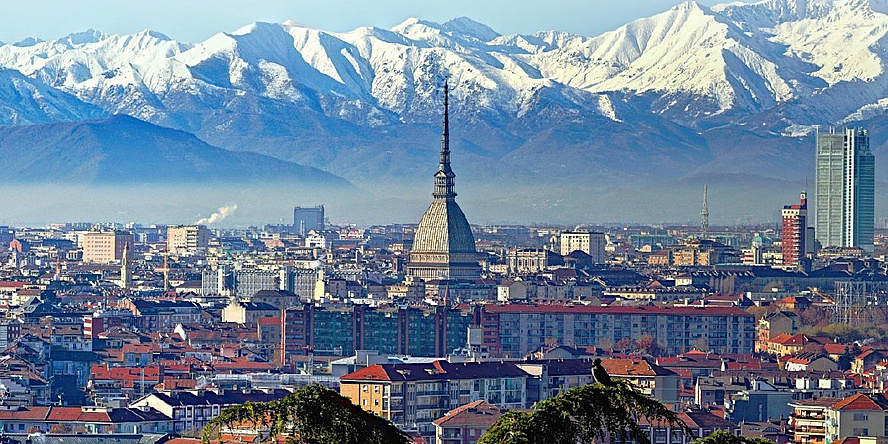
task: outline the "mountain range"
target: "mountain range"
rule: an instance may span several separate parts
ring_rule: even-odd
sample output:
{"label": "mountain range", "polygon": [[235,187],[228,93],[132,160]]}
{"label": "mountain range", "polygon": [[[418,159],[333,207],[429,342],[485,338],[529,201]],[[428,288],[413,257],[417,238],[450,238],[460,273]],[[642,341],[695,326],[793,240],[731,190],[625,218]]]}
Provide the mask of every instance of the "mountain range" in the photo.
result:
{"label": "mountain range", "polygon": [[[219,162],[206,168],[234,182],[245,180],[236,163],[268,161],[268,169],[289,172],[273,178],[320,184],[349,182],[375,198],[409,199],[410,210],[428,199],[439,146],[443,81],[451,85],[451,143],[460,194],[488,220],[693,220],[699,212],[699,188],[706,182],[717,199],[709,208],[723,222],[770,218],[781,205],[789,203],[813,176],[814,131],[832,126],[859,125],[870,127],[880,191],[886,187],[888,132],[879,131],[888,118],[888,0],[767,0],[756,3],[730,3],[707,8],[691,1],[592,38],[553,30],[526,35],[503,35],[466,17],[438,23],[412,18],[390,29],[367,27],[347,32],[329,32],[289,22],[252,24],[196,43],[179,42],[150,29],[133,35],[109,35],[93,30],[48,41],[33,38],[0,47],[0,126],[0,159],[34,166],[44,160],[19,148],[34,144],[27,137],[62,140],[75,128],[122,127],[152,135],[142,154],[136,142],[115,154],[136,159],[146,170],[161,170],[175,150],[217,149]],[[103,141],[83,136],[65,152],[68,168],[107,183],[110,169],[95,167],[96,151],[113,152],[113,131]],[[142,181],[148,175],[119,175],[121,181]],[[6,180],[39,180],[26,175],[7,175]],[[144,122],[110,118],[121,113]],[[233,151],[268,157],[237,157]],[[877,198],[877,215],[886,213]]]}

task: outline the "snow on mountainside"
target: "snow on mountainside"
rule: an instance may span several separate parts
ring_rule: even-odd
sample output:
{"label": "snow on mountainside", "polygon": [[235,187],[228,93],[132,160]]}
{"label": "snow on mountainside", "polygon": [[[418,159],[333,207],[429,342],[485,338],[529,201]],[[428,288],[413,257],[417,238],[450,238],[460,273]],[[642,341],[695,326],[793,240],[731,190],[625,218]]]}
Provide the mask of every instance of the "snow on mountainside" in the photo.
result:
{"label": "snow on mountainside", "polygon": [[[337,34],[293,23],[254,23],[195,44],[178,42],[151,30],[125,36],[89,31],[50,41],[36,39],[0,46],[0,67],[19,72],[45,89],[30,89],[27,95],[79,98],[79,105],[55,106],[68,112],[46,113],[43,119],[71,120],[97,107],[196,134],[209,143],[229,149],[251,151],[331,170],[368,182],[398,177],[420,179],[434,160],[444,77],[451,83],[455,149],[464,151],[470,176],[592,182],[613,179],[627,172],[674,180],[712,167],[733,164],[752,174],[782,177],[783,172],[757,166],[798,153],[799,141],[780,134],[802,135],[813,126],[880,117],[888,108],[888,80],[883,67],[888,58],[883,43],[888,35],[887,0],[767,0],[756,3],[731,3],[708,8],[691,1],[592,38],[547,30],[530,35],[505,35],[463,16],[442,24],[411,18],[389,30],[367,27]],[[26,114],[0,97],[0,123],[12,124],[37,120],[11,117]],[[713,139],[756,140],[755,151]]]}
{"label": "snow on mountainside", "polygon": [[29,78],[14,70],[0,68],[0,125],[14,125],[31,124],[58,121],[71,121],[102,116],[104,112],[98,107],[85,103],[68,94],[48,86],[37,80]]}

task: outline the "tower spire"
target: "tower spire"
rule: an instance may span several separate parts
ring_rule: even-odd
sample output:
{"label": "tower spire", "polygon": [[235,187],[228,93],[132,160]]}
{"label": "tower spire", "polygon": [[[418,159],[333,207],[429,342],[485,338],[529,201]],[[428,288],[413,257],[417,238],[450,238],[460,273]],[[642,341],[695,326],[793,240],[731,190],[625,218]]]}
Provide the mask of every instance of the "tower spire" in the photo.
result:
{"label": "tower spire", "polygon": [[435,190],[433,194],[435,198],[453,199],[456,195],[454,191],[454,181],[455,175],[452,170],[450,163],[449,130],[449,90],[447,81],[445,79],[444,90],[444,111],[442,137],[440,154],[439,169],[435,176]]}

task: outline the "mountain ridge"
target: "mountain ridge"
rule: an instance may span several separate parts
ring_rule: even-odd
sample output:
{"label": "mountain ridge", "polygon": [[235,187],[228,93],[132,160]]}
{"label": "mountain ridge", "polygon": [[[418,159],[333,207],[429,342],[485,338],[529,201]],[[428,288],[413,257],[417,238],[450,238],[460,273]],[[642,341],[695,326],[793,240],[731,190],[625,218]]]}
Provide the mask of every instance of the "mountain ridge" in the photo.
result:
{"label": "mountain ridge", "polygon": [[[441,86],[445,78],[451,82],[451,137],[455,166],[464,184],[492,183],[534,185],[554,197],[568,186],[589,193],[625,180],[683,197],[683,186],[723,170],[744,187],[743,179],[780,186],[813,177],[813,130],[819,126],[877,124],[888,114],[888,45],[888,2],[881,0],[766,0],[758,3],[705,6],[689,1],[593,37],[555,31],[505,35],[463,16],[440,24],[412,17],[389,29],[363,27],[347,32],[329,32],[291,22],[250,24],[196,43],[178,42],[156,31],[114,36],[95,31],[24,46],[0,45],[0,66],[83,102],[83,109],[125,115],[193,134],[209,144],[233,151],[253,152],[335,173],[370,191],[389,185],[427,183],[436,163],[442,106]],[[96,117],[80,115],[48,114],[34,119],[49,121]],[[877,160],[888,148],[884,138],[873,137]],[[878,176],[888,168],[886,161],[878,160]],[[4,107],[13,108],[0,97],[0,124]]]}

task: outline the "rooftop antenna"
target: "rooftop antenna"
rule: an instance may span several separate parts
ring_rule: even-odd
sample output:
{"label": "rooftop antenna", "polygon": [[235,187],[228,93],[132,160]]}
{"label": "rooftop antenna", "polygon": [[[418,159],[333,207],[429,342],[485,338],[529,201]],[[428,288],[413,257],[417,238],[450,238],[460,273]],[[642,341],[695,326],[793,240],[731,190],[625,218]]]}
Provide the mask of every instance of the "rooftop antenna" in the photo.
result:
{"label": "rooftop antenna", "polygon": [[701,218],[702,238],[704,239],[708,237],[709,221],[708,201],[707,196],[707,186],[708,185],[704,184],[703,189],[703,198],[702,205]]}

